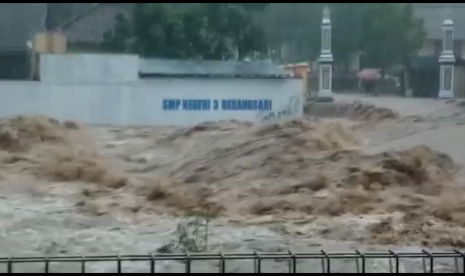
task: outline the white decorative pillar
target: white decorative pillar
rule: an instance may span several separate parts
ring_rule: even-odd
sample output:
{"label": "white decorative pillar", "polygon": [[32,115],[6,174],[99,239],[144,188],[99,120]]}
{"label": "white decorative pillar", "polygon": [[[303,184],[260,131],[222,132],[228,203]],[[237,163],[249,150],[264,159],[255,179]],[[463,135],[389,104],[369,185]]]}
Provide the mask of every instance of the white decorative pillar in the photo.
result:
{"label": "white decorative pillar", "polygon": [[333,102],[332,87],[332,70],[333,56],[331,52],[331,29],[330,12],[327,6],[323,11],[323,17],[321,27],[321,52],[318,60],[319,62],[319,87],[316,101],[321,102]]}
{"label": "white decorative pillar", "polygon": [[445,19],[442,25],[443,32],[442,41],[442,50],[441,54],[439,58],[440,72],[440,90],[438,94],[439,98],[454,98],[454,68],[456,60],[453,51],[453,38],[454,24],[452,19],[450,15],[450,11],[448,11]]}

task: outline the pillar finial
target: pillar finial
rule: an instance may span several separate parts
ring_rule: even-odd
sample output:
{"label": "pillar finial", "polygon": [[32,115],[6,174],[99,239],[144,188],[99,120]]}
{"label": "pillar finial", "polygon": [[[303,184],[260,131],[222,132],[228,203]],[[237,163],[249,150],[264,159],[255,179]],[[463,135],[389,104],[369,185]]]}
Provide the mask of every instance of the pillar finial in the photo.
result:
{"label": "pillar finial", "polygon": [[443,24],[443,26],[452,26],[454,25],[452,17],[452,12],[450,6],[448,6],[445,10],[445,18]]}
{"label": "pillar finial", "polygon": [[330,11],[328,7],[326,6],[325,5],[323,12],[323,20],[329,20],[330,18]]}
{"label": "pillar finial", "polygon": [[323,12],[323,16],[325,19],[329,19],[330,13],[330,11],[328,7],[326,6],[325,5]]}
{"label": "pillar finial", "polygon": [[333,57],[331,51],[331,31],[330,10],[326,5],[323,10],[323,17],[321,25],[321,50],[319,60],[319,84],[318,93],[315,101],[324,102],[331,102],[334,100],[332,94],[332,69]]}

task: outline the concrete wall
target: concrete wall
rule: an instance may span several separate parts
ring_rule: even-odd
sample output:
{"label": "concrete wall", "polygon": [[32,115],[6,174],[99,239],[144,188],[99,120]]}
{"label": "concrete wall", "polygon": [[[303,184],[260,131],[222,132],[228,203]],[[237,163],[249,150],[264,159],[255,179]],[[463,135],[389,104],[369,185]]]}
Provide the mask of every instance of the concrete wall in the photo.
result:
{"label": "concrete wall", "polygon": [[106,54],[40,54],[40,72],[41,82],[57,84],[71,84],[94,83],[119,83],[137,81],[139,69],[139,59],[138,55]]}
{"label": "concrete wall", "polygon": [[[259,121],[270,121],[303,116],[302,81],[299,79],[193,79],[176,79],[168,78],[122,83],[93,83],[92,75],[85,71],[80,75],[74,75],[68,71],[78,70],[64,67],[57,71],[55,77],[61,73],[72,84],[46,82],[0,82],[0,117],[23,114],[43,114],[61,120],[74,120],[90,124],[121,125],[179,125],[186,126],[208,121],[230,120]],[[236,101],[223,102],[234,99],[249,100],[266,100],[271,103],[270,110],[258,109],[255,101],[243,108],[237,107],[232,110],[226,110],[222,103],[231,103]],[[188,111],[181,105],[176,109],[168,109],[168,104],[177,99],[181,100],[190,99],[200,99],[205,101],[187,102]],[[80,79],[88,79],[80,84],[74,83]],[[110,76],[104,72],[100,71],[95,74]],[[203,108],[198,107],[199,102]]]}

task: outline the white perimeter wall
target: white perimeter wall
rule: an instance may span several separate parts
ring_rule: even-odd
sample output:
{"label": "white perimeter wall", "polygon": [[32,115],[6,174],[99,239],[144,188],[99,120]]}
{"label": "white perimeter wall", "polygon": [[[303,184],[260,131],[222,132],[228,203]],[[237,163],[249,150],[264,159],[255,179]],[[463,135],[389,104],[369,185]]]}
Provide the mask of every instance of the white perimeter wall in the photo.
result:
{"label": "white perimeter wall", "polygon": [[[147,81],[143,80],[123,83],[82,83],[64,84],[48,82],[0,82],[0,117],[24,114],[43,114],[61,120],[74,120],[92,124],[119,125],[177,125],[186,126],[209,121],[231,120],[256,121],[269,121],[299,117],[303,115],[303,107],[301,79],[217,79],[211,78],[207,79],[189,78],[180,79],[168,78],[160,78]],[[272,100],[272,111],[242,110],[191,110],[163,110],[163,99],[208,99],[212,101],[217,100],[229,99]]]}
{"label": "white perimeter wall", "polygon": [[[0,117],[16,115],[28,115],[42,114],[61,120],[73,120],[93,124],[118,125],[174,125],[187,126],[208,121],[232,120],[253,121],[271,121],[302,116],[303,112],[302,83],[301,79],[295,79],[187,78],[180,79],[172,78],[139,79],[139,57],[134,55],[90,54],[65,54],[61,55],[43,54],[40,58],[41,82],[0,82]],[[272,103],[272,110],[227,110],[221,109],[221,100],[265,100]],[[182,108],[175,110],[165,110],[163,103],[167,100],[205,100],[211,102],[209,110],[186,110]],[[217,101],[220,105],[216,111],[214,106]]]}

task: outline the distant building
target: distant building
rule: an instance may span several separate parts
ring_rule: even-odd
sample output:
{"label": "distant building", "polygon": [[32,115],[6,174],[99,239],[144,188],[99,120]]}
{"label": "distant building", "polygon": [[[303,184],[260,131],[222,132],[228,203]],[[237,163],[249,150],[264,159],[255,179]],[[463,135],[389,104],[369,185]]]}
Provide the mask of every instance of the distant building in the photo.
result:
{"label": "distant building", "polygon": [[402,81],[406,94],[416,97],[428,97],[437,98],[440,84],[440,75],[439,56],[441,55],[443,43],[443,34],[442,25],[449,11],[451,17],[454,22],[453,47],[453,51],[456,58],[454,78],[454,95],[461,98],[465,97],[465,16],[465,3],[413,3],[414,11],[416,16],[423,19],[427,37],[422,47],[418,52],[418,56],[411,58],[405,65],[407,70]]}
{"label": "distant building", "polygon": [[67,39],[68,45],[68,49],[71,51],[99,51],[100,45],[104,40],[105,33],[112,30],[114,27],[116,22],[116,18],[119,14],[126,16],[128,15],[128,10],[125,5],[118,3],[98,3],[82,13],[74,17],[59,27],[59,29],[63,32]]}
{"label": "distant building", "polygon": [[47,17],[47,3],[0,3],[0,79],[27,79],[29,75],[29,48],[26,43],[34,38],[34,34],[45,31],[45,25]]}
{"label": "distant building", "polygon": [[465,3],[414,3],[414,11],[416,16],[424,20],[424,26],[427,33],[427,38],[419,52],[419,55],[424,56],[433,55],[439,57],[442,50],[442,38],[443,34],[442,29],[442,25],[447,13],[448,7],[455,26],[454,31],[454,40],[453,47],[455,55],[462,58],[465,58]]}

